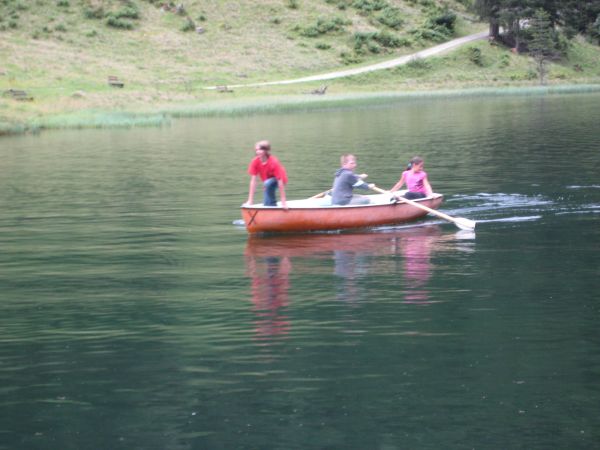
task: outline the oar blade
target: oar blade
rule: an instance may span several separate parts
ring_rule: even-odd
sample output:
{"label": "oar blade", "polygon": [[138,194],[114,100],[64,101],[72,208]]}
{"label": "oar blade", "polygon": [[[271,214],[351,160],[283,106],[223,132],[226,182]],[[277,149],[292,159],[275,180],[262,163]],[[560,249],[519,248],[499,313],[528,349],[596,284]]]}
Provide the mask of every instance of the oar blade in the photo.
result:
{"label": "oar blade", "polygon": [[454,222],[460,229],[467,230],[474,230],[477,222],[469,219],[458,217],[459,218],[454,218]]}

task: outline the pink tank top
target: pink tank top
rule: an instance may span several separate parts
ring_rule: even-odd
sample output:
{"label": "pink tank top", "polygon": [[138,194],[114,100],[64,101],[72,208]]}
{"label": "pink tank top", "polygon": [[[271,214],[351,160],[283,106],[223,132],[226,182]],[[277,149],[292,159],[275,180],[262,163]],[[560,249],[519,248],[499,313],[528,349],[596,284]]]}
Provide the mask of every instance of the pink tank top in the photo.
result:
{"label": "pink tank top", "polygon": [[412,192],[420,192],[425,194],[427,193],[424,185],[423,180],[427,177],[427,173],[424,171],[416,172],[410,171],[412,170],[408,170],[403,172],[404,176],[408,190]]}

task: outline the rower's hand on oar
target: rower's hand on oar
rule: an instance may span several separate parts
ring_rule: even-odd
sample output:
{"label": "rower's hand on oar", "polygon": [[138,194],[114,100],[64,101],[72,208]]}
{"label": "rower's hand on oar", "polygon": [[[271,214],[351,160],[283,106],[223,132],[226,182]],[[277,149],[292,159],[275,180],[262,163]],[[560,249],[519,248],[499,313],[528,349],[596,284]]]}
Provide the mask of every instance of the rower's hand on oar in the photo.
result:
{"label": "rower's hand on oar", "polygon": [[369,183],[371,184],[368,184],[368,188],[372,190],[375,189],[373,188],[377,186],[373,183]]}
{"label": "rower's hand on oar", "polygon": [[362,173],[364,174],[361,174],[360,173],[359,178],[363,180],[367,178],[368,176],[368,174]]}

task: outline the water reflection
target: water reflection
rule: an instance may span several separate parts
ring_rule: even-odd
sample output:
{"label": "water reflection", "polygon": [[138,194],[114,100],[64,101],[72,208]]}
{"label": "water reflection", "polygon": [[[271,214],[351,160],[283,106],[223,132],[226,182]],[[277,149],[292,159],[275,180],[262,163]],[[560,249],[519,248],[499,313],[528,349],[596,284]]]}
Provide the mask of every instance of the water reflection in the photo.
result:
{"label": "water reflection", "polygon": [[292,267],[289,256],[270,255],[260,258],[254,257],[247,252],[246,257],[246,266],[247,274],[252,280],[251,287],[253,310],[255,314],[255,334],[260,338],[288,334],[290,323],[284,309],[288,306],[289,276]]}
{"label": "water reflection", "polygon": [[444,251],[471,250],[470,240],[475,238],[474,232],[445,233],[438,226],[426,226],[357,233],[263,236],[252,236],[248,238],[245,254],[247,275],[251,278],[252,303],[256,318],[256,335],[262,338],[287,334],[290,330],[290,320],[286,312],[289,302],[290,277],[292,273],[316,275],[331,274],[336,286],[336,299],[353,306],[362,298],[360,286],[362,279],[376,275],[397,274],[401,280],[399,292],[403,303],[426,305],[436,302],[430,298],[428,285],[435,269],[432,259],[436,252]]}

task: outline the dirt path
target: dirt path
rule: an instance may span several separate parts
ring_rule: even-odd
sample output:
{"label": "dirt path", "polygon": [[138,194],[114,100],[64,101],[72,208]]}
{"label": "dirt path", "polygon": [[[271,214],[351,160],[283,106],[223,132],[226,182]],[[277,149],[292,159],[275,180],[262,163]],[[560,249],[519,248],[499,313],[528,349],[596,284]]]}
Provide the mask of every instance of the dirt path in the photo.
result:
{"label": "dirt path", "polygon": [[[411,54],[368,66],[316,75],[300,78],[287,80],[233,85],[227,85],[227,88],[253,87],[275,85],[283,85],[314,81],[321,81],[344,77],[380,70],[392,68],[407,63],[413,59],[424,58],[442,53],[470,42],[486,38],[490,35],[488,31],[484,31],[478,33],[455,39],[433,47]],[[214,90],[218,88],[217,86],[203,88],[210,90]]]}

